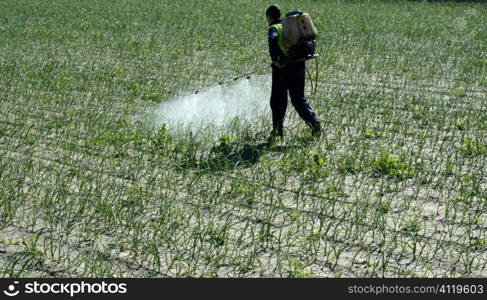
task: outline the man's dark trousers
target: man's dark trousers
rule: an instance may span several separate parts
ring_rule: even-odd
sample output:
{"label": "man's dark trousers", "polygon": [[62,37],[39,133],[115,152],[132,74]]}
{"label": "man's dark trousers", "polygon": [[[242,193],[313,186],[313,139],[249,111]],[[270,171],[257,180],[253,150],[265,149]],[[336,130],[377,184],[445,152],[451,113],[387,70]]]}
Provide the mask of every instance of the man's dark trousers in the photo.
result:
{"label": "man's dark trousers", "polygon": [[293,105],[300,116],[306,123],[313,124],[318,122],[316,115],[306,98],[304,97],[305,79],[305,62],[301,62],[297,63],[291,63],[281,69],[273,65],[272,70],[272,84],[270,104],[272,112],[273,126],[274,134],[277,134],[283,137],[284,121],[287,105],[287,92],[289,89],[289,94]]}

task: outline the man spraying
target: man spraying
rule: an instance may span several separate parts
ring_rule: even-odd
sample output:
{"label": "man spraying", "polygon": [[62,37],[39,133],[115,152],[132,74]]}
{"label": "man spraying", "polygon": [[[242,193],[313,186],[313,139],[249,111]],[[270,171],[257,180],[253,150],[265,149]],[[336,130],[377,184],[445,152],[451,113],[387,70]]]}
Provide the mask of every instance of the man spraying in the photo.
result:
{"label": "man spraying", "polygon": [[305,81],[305,60],[292,57],[289,50],[284,42],[280,8],[276,5],[271,5],[266,11],[266,16],[269,26],[268,35],[269,51],[272,62],[272,84],[270,104],[272,115],[273,129],[271,133],[271,140],[275,140],[277,137],[284,138],[284,119],[287,107],[287,92],[289,91],[291,102],[301,118],[311,127],[313,136],[318,136],[322,133],[320,123],[315,113],[304,95]]}

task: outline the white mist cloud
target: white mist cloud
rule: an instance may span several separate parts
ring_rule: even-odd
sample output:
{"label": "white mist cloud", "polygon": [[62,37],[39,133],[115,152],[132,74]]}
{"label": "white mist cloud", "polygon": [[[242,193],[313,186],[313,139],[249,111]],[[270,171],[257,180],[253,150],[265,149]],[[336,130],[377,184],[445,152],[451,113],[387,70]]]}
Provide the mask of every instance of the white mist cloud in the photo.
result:
{"label": "white mist cloud", "polygon": [[267,75],[261,75],[259,76],[253,76],[249,79],[245,78],[219,86],[213,87],[207,90],[202,91],[197,94],[190,94],[171,99],[160,104],[149,112],[152,124],[156,128],[160,128],[164,123],[169,129],[188,130],[196,130],[203,127],[214,126],[218,128],[222,128],[227,125],[235,118],[245,122],[256,118],[269,110],[269,100],[271,88],[271,78]]}

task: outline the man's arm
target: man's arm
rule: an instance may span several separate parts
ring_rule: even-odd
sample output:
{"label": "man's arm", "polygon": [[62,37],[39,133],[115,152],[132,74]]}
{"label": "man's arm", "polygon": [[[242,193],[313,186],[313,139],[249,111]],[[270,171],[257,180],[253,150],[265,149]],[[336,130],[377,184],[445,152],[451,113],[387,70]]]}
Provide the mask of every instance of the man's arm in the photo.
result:
{"label": "man's arm", "polygon": [[278,33],[276,28],[272,27],[270,27],[268,31],[268,35],[269,53],[272,61],[278,61],[280,56],[280,51],[281,53],[278,43]]}

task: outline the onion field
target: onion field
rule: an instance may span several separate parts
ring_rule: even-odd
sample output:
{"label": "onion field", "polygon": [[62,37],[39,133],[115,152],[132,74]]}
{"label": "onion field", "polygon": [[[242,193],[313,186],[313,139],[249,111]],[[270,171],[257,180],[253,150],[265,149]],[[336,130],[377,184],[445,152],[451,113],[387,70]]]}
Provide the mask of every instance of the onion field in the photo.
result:
{"label": "onion field", "polygon": [[[269,102],[271,68],[268,51],[265,9],[272,3],[247,0],[168,1],[164,0],[1,0],[0,9],[0,277],[487,277],[487,5],[481,3],[375,0],[277,1],[284,12],[300,9],[310,14],[318,31],[318,73],[315,60],[309,61],[306,94],[322,122],[323,136],[315,139],[289,102],[284,141],[272,145],[266,142],[271,130]],[[265,81],[269,94],[248,102],[264,101],[266,109],[249,120],[232,119],[222,128],[208,124],[179,131],[164,123],[151,127],[151,111],[171,100],[178,109],[177,98],[255,70],[254,76],[222,84],[222,89],[246,80]],[[312,94],[310,83],[316,80],[318,89]]]}

